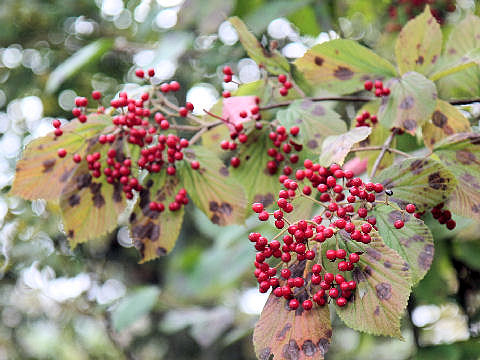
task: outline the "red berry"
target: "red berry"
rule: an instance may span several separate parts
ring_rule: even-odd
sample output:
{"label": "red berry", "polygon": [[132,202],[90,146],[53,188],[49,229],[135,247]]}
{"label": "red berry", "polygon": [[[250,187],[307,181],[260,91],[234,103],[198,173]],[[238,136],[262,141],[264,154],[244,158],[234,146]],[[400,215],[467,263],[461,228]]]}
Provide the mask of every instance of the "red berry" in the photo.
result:
{"label": "red berry", "polygon": [[264,221],[268,220],[269,216],[268,212],[264,211],[263,211],[261,212],[260,212],[258,217],[260,221]]}
{"label": "red berry", "polygon": [[91,95],[93,96],[91,97],[95,100],[99,100],[100,99],[102,95],[100,91],[93,91]]}
{"label": "red berry", "polygon": [[58,150],[57,153],[60,158],[64,158],[67,154],[67,151],[64,149],[62,148]]}
{"label": "red berry", "polygon": [[313,305],[312,301],[307,299],[308,300],[303,301],[302,306],[304,310],[308,310],[307,311],[312,309]]}
{"label": "red berry", "polygon": [[405,210],[409,213],[414,213],[416,209],[415,205],[413,204],[407,204],[405,208]]}
{"label": "red berry", "polygon": [[282,74],[278,75],[278,81],[281,83],[285,83],[287,79],[287,78],[285,74]]}
{"label": "red berry", "polygon": [[449,219],[446,223],[446,225],[447,229],[452,230],[456,227],[456,223],[453,219]]}
{"label": "red berry", "polygon": [[292,126],[290,129],[290,133],[293,137],[294,136],[298,135],[299,131],[300,130],[298,126]]}
{"label": "red berry", "polygon": [[62,125],[61,124],[60,120],[56,119],[57,120],[53,120],[52,123],[53,127],[58,128]]}
{"label": "red berry", "polygon": [[289,301],[289,305],[290,309],[295,310],[299,307],[299,301],[296,299],[292,299]]}
{"label": "red berry", "polygon": [[280,88],[279,92],[281,96],[285,96],[288,95],[288,89],[284,88],[286,87],[281,87],[283,88]]}
{"label": "red berry", "polygon": [[64,133],[63,132],[60,128],[56,128],[54,131],[55,136],[59,137],[60,136]]}
{"label": "red berry", "polygon": [[140,78],[143,78],[145,74],[143,70],[142,69],[138,69],[135,71],[135,75]]}
{"label": "red berry", "polygon": [[336,288],[331,288],[329,291],[329,297],[333,298],[337,298],[339,294],[338,289]]}
{"label": "red berry", "polygon": [[340,297],[336,299],[336,304],[340,307],[344,307],[347,303],[347,302],[346,298],[342,297]]}
{"label": "red berry", "polygon": [[370,91],[372,90],[373,86],[373,82],[369,80],[367,80],[366,82],[365,80],[364,86],[365,90]]}
{"label": "red berry", "polygon": [[73,159],[74,162],[77,163],[81,162],[81,156],[78,154],[74,154]]}
{"label": "red berry", "polygon": [[358,262],[360,257],[359,256],[357,253],[351,253],[349,256],[349,261],[352,263],[356,263]]}
{"label": "red berry", "polygon": [[338,249],[336,252],[336,258],[341,259],[345,259],[346,255],[346,251],[343,249]]}
{"label": "red berry", "polygon": [[233,72],[230,66],[224,66],[223,70],[223,74],[226,75],[233,75]]}
{"label": "red berry", "polygon": [[330,259],[328,260],[332,261],[336,259],[336,251],[332,249],[326,251],[326,255],[327,259]]}
{"label": "red berry", "polygon": [[401,220],[396,220],[394,223],[394,227],[397,229],[401,229],[404,225],[404,222]]}
{"label": "red berry", "polygon": [[183,107],[182,106],[179,110],[179,115],[183,117],[186,117],[188,113],[188,112],[187,108]]}
{"label": "red berry", "polygon": [[236,157],[232,157],[234,158],[231,158],[230,162],[231,166],[235,168],[239,166],[240,164],[240,159]]}
{"label": "red berry", "polygon": [[200,165],[200,163],[199,162],[194,160],[194,161],[191,162],[191,165],[192,169],[197,170],[199,169]]}

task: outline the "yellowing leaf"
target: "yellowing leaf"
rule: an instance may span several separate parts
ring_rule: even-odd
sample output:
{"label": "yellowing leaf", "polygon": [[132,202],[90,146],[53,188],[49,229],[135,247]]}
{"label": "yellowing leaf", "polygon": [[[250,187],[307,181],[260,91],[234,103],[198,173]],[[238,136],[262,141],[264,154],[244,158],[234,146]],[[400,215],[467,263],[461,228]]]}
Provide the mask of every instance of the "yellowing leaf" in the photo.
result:
{"label": "yellowing leaf", "polygon": [[442,33],[439,25],[436,20],[431,14],[429,6],[426,6],[424,12],[415,18],[411,20],[404,26],[399,35],[395,47],[395,53],[400,73],[403,74],[409,71],[415,71],[424,74],[428,74],[439,58],[442,47]]}

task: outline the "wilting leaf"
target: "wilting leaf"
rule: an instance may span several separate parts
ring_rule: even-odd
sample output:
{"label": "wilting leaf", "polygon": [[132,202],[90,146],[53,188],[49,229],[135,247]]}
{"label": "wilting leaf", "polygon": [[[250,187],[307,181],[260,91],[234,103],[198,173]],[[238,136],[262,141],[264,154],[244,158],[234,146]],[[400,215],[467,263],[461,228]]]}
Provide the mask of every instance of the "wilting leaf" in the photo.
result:
{"label": "wilting leaf", "polygon": [[[480,48],[480,18],[470,13],[466,15],[465,19],[458,24],[453,28],[449,38],[445,45],[444,58],[446,64],[455,64],[460,65],[465,61],[461,59],[467,57],[466,63],[469,57],[478,58],[470,53],[475,49]],[[443,98],[471,98],[480,95],[480,69],[478,65],[442,78],[437,82],[440,96]]]}
{"label": "wilting leaf", "polygon": [[441,140],[455,133],[471,131],[470,123],[466,117],[456,108],[445,101],[438,99],[437,104],[430,121],[424,124],[422,131],[425,146],[432,149],[435,144]]}
{"label": "wilting leaf", "polygon": [[190,197],[198,208],[204,212],[213,223],[221,225],[227,225],[237,223],[242,223],[244,219],[246,204],[246,198],[245,193],[242,187],[236,180],[229,170],[215,155],[203,148],[199,147],[195,147],[185,151],[185,157],[190,160],[197,160],[200,164],[199,170],[194,170],[188,165],[179,168],[180,178]]}
{"label": "wilting leaf", "polygon": [[424,74],[428,74],[439,58],[442,47],[442,33],[439,25],[436,20],[431,14],[429,6],[426,6],[424,12],[415,18],[409,21],[403,28],[398,36],[395,48],[395,54],[399,69],[401,74],[411,71],[415,71]]}
{"label": "wilting leaf", "polygon": [[[367,245],[350,240],[348,235],[343,229],[338,237],[340,247],[346,249],[347,253],[356,252],[361,252],[360,259],[352,273],[352,277],[357,283],[353,302],[349,301],[343,309],[336,306],[337,313],[346,325],[354,329],[376,335],[382,335],[402,338],[400,328],[400,321],[407,303],[411,289],[411,279],[409,265],[399,256],[397,252],[385,245],[378,233],[374,230],[371,231],[372,242]],[[327,271],[338,273],[336,263],[329,262],[323,254],[323,263]],[[331,238],[323,249],[335,248],[335,238]],[[355,225],[359,226],[362,222],[357,221]]]}
{"label": "wilting leaf", "polygon": [[[247,122],[252,120],[252,115],[250,111],[253,107],[257,106],[255,96],[235,96],[223,99],[222,117],[225,121],[225,123],[231,132],[235,130],[235,125]],[[240,113],[244,111],[247,113],[247,117],[241,117]]]}
{"label": "wilting leaf", "polygon": [[[69,178],[61,193],[59,201],[62,219],[67,237],[70,243],[73,247],[80,243],[93,239],[98,238],[115,229],[118,224],[118,217],[125,209],[126,205],[126,201],[122,191],[122,186],[118,182],[114,185],[107,183],[105,176],[99,178],[95,178],[89,173],[87,162],[83,160]],[[99,151],[105,158],[108,148],[94,142],[88,146],[88,153]],[[116,148],[118,156],[117,161],[121,160],[120,156],[123,143],[121,140],[117,140],[112,146]]]}
{"label": "wilting leaf", "polygon": [[304,56],[298,59],[294,63],[307,81],[312,85],[318,87],[323,88],[329,92],[342,94],[354,92],[363,89],[363,83],[369,79],[382,79],[392,77],[396,75],[396,70],[388,61],[382,58],[367,48],[352,40],[336,39],[316,45],[307,51]]}
{"label": "wilting leaf", "polygon": [[415,72],[408,72],[399,79],[394,79],[387,84],[391,90],[390,96],[383,98],[379,111],[379,120],[386,128],[397,127],[403,129],[409,133],[414,134],[417,128],[427,121],[431,116],[434,110],[436,104],[437,94],[435,84],[420,74]]}
{"label": "wilting leaf", "polygon": [[[168,209],[169,203],[173,202],[181,186],[177,176],[168,176],[164,171],[159,175],[155,176],[151,175],[147,176],[144,182],[144,189],[140,191],[139,198],[134,210],[129,219],[130,225],[130,230],[134,245],[139,251],[142,257],[142,263],[167,254],[174,246],[180,232],[184,214],[184,205],[178,211],[171,211]],[[149,204],[153,201],[163,203],[165,207],[165,211],[161,212],[150,210]]]}
{"label": "wilting leaf", "polygon": [[330,135],[335,135],[344,133],[347,129],[345,124],[337,113],[321,104],[313,102],[309,100],[295,100],[287,109],[278,111],[277,118],[280,124],[286,127],[287,131],[292,127],[296,125],[300,129],[299,133],[295,139],[295,141],[303,145],[305,150],[311,153],[319,154],[324,139]]}
{"label": "wilting leaf", "polygon": [[399,163],[395,164],[384,170],[376,177],[375,181],[382,183],[385,188],[393,191],[393,195],[389,197],[389,201],[395,202],[403,209],[407,203],[414,203],[419,211],[428,210],[438,204],[446,201],[455,187],[457,183],[453,174],[439,162],[428,158],[409,158]]}
{"label": "wilting leaf", "polygon": [[343,134],[335,136],[330,136],[326,138],[323,144],[321,154],[319,161],[321,165],[328,166],[334,163],[341,165],[343,165],[345,158],[350,151],[354,144],[366,139],[373,130],[369,127],[357,127]]}
{"label": "wilting leaf", "polygon": [[253,130],[249,135],[247,143],[242,146],[238,155],[241,162],[239,167],[235,169],[230,167],[229,170],[234,176],[243,186],[246,192],[248,205],[254,202],[261,202],[267,207],[274,203],[276,195],[280,189],[280,184],[278,181],[278,175],[270,174],[267,169],[267,164],[272,158],[268,156],[267,151],[270,147],[274,147],[268,136],[268,130]]}
{"label": "wilting leaf", "polygon": [[[72,160],[73,153],[78,153],[83,157],[89,144],[85,139],[96,141],[94,137],[107,127],[111,122],[110,118],[106,116],[91,116],[86,124],[82,124],[75,120],[61,127],[64,133],[61,137],[57,138],[51,133],[43,137],[34,140],[28,144],[22,155],[22,159],[18,161],[16,168],[16,173],[11,192],[12,195],[16,195],[26,199],[32,200],[41,198],[46,200],[57,201],[63,189],[75,170],[80,166]],[[62,148],[67,149],[67,156],[63,158],[58,158],[57,151]]]}
{"label": "wilting leaf", "polygon": [[[377,204],[374,209],[373,214],[376,218],[377,222],[378,231],[385,244],[391,248],[397,251],[400,256],[408,263],[410,267],[413,285],[419,282],[425,275],[429,269],[432,263],[434,255],[434,250],[433,237],[429,229],[422,220],[415,218],[412,214],[404,213],[403,217],[401,212],[387,205],[381,204]],[[405,226],[400,229],[396,229],[392,224],[399,219],[403,219]]]}
{"label": "wilting leaf", "polygon": [[434,147],[434,152],[451,172],[455,175],[458,183],[449,200],[447,205],[450,210],[458,214],[478,220],[480,219],[480,134],[476,133],[458,133],[445,139]]}
{"label": "wilting leaf", "polygon": [[257,64],[262,65],[272,74],[276,75],[289,72],[289,62],[276,50],[269,51],[263,47],[261,43],[257,39],[248,29],[244,23],[237,17],[231,17],[229,20],[236,30],[240,40],[246,52]]}
{"label": "wilting leaf", "polygon": [[[273,359],[323,360],[329,346],[332,331],[328,306],[320,307],[316,305],[309,311],[304,311],[301,306],[295,311],[289,309],[287,300],[283,298],[278,298],[271,294],[262,312],[254,331],[253,340],[257,357],[262,360],[269,360],[273,354]],[[304,272],[307,262],[304,260],[289,267],[295,277],[304,277]],[[298,296],[300,304],[305,297],[303,292]]]}

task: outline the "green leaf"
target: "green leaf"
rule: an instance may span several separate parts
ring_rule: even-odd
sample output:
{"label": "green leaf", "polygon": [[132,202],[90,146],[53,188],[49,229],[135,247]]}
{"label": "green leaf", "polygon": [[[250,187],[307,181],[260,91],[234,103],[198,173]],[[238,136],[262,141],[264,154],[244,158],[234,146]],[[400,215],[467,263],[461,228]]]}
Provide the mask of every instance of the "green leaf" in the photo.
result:
{"label": "green leaf", "polygon": [[[358,283],[353,302],[348,302],[346,306],[342,308],[335,306],[337,313],[347,326],[357,330],[376,335],[382,335],[402,338],[400,328],[400,321],[407,304],[411,288],[411,278],[409,266],[400,256],[397,252],[385,245],[378,233],[373,229],[370,234],[372,238],[371,244],[366,245],[349,239],[349,234],[342,230],[338,234],[339,247],[346,249],[347,253],[356,252],[361,252],[360,260],[352,272],[352,278]],[[323,251],[322,258],[326,271],[338,273],[337,263],[328,261]],[[331,237],[323,247],[324,251],[335,247],[335,237]],[[354,225],[359,226],[364,221],[356,221]]]}
{"label": "green leaf", "polygon": [[436,81],[447,76],[457,73],[478,65],[480,62],[480,49],[475,49],[470,51],[459,59],[455,59],[450,61],[446,60],[443,65],[438,68],[433,74],[429,76],[429,80]]}
{"label": "green leaf", "polygon": [[457,237],[453,243],[453,253],[454,257],[460,260],[466,264],[470,267],[479,271],[480,271],[480,265],[478,261],[480,254],[480,242],[478,239],[474,240],[466,241],[462,239]]}
{"label": "green leaf", "polygon": [[435,108],[437,96],[435,84],[420,74],[415,72],[407,72],[399,79],[394,79],[387,85],[391,90],[390,96],[383,98],[379,111],[379,121],[387,128],[395,127],[403,129],[409,133],[414,134],[417,128],[427,121],[431,116]]}
{"label": "green leaf", "polygon": [[[90,140],[111,124],[111,119],[105,115],[90,116],[86,124],[81,124],[77,119],[61,127],[65,134],[58,138],[52,133],[40,138],[34,140],[28,144],[22,155],[22,159],[17,162],[15,178],[10,193],[29,200],[42,199],[53,201],[58,201],[63,189],[75,170],[80,166],[72,160],[73,153],[77,153],[83,157],[88,146],[86,139]],[[57,151],[62,148],[67,149],[67,156],[63,158],[58,157]]]}
{"label": "green leaf", "polygon": [[455,176],[458,182],[456,187],[451,196],[447,205],[450,210],[460,215],[474,219],[478,221],[480,218],[480,134],[476,133],[457,133],[445,139],[434,147],[434,152],[442,162]]}
{"label": "green leaf", "polygon": [[470,123],[466,117],[456,108],[445,101],[438,99],[436,107],[431,117],[431,120],[424,124],[422,128],[422,133],[425,145],[430,149],[438,142],[455,133],[471,131]]}
{"label": "green leaf", "polygon": [[382,183],[385,188],[393,191],[393,195],[388,197],[389,201],[393,201],[403,208],[409,203],[414,203],[419,211],[429,210],[436,205],[446,201],[455,187],[457,182],[453,174],[439,162],[428,158],[410,158],[398,163],[397,163],[382,171],[375,179],[375,181]]}
{"label": "green leaf", "polygon": [[341,165],[342,165],[346,157],[352,148],[354,144],[366,139],[370,134],[372,130],[371,127],[361,126],[363,127],[357,127],[343,134],[336,136],[330,136],[326,138],[323,144],[319,163],[324,166],[328,166],[335,163]]}
{"label": "green leaf", "polygon": [[[283,298],[278,298],[271,293],[255,327],[253,338],[254,347],[258,358],[264,360],[269,360],[273,354],[273,359],[302,359],[323,360],[329,346],[332,333],[329,310],[328,306],[319,307],[315,305],[313,309],[305,312],[301,306],[295,311],[289,309],[287,300]],[[294,264],[289,267],[295,277],[305,277],[304,272],[306,265],[306,260]]]}
{"label": "green leaf", "polygon": [[268,136],[268,129],[259,131],[254,129],[249,135],[247,143],[242,146],[238,155],[241,162],[239,168],[230,168],[229,170],[244,188],[247,196],[247,205],[256,202],[262,202],[265,207],[272,205],[280,188],[280,184],[278,180],[278,175],[270,174],[267,169],[267,163],[272,159],[268,156],[267,151],[272,143]]}
{"label": "green leaf", "polygon": [[363,84],[366,79],[380,79],[392,77],[396,75],[396,69],[386,60],[377,55],[369,49],[352,40],[336,39],[316,45],[306,52],[302,58],[297,59],[294,63],[307,81],[313,86],[322,88],[330,92],[342,94],[355,92],[363,89]]}
{"label": "green leaf", "polygon": [[309,100],[296,100],[289,105],[287,109],[278,111],[277,116],[279,123],[289,129],[293,126],[298,126],[300,130],[295,141],[303,145],[309,153],[319,154],[323,141],[327,136],[341,134],[347,131],[346,125],[336,112],[318,103],[313,102]]}
{"label": "green leaf", "polygon": [[269,51],[265,49],[255,36],[251,33],[243,22],[237,17],[231,17],[229,20],[236,30],[240,40],[246,52],[257,64],[262,65],[266,68],[266,70],[275,75],[289,72],[290,68],[288,61],[276,50]]}
{"label": "green leaf", "polygon": [[[465,62],[461,59],[467,55],[467,64],[470,57],[477,58],[474,54],[479,52],[480,44],[480,18],[470,13],[458,24],[453,28],[449,38],[445,45],[445,49],[443,57],[445,64],[461,65]],[[442,98],[471,98],[480,95],[480,69],[477,65],[459,72],[442,78],[437,82],[439,93]]]}
{"label": "green leaf", "polygon": [[[173,249],[180,232],[184,214],[184,205],[178,211],[170,211],[168,207],[170,203],[174,201],[177,194],[181,187],[178,176],[167,176],[165,170],[160,174],[150,174],[145,178],[143,190],[140,191],[139,198],[134,210],[129,219],[130,227],[130,232],[135,246],[140,252],[142,258],[141,263],[151,260],[164,255]],[[150,210],[149,205],[153,201],[163,203],[166,211],[160,212]]]}
{"label": "green leaf", "polygon": [[299,30],[301,34],[304,34],[313,36],[317,36],[320,32],[320,27],[317,20],[314,7],[311,5],[309,6],[305,6],[291,14],[288,18]]}
{"label": "green leaf", "polygon": [[116,331],[121,331],[129,326],[152,310],[158,299],[160,291],[157,287],[149,286],[137,290],[120,301],[117,307],[113,310],[111,315],[113,326]]}
{"label": "green leaf", "polygon": [[431,14],[429,6],[426,6],[424,12],[407,23],[401,31],[397,39],[395,47],[395,54],[400,73],[403,74],[409,71],[415,71],[424,74],[428,74],[439,58],[442,47],[442,33],[439,25],[436,20]]}
{"label": "green leaf", "polygon": [[107,52],[111,49],[114,43],[113,39],[99,39],[84,47],[75,53],[56,68],[50,75],[46,84],[46,89],[47,93],[54,93],[63,83],[65,81],[76,74],[85,66],[97,61]]}
{"label": "green leaf", "polygon": [[[429,270],[433,260],[434,254],[434,250],[433,237],[429,229],[422,220],[418,219],[407,213],[403,214],[390,206],[382,204],[378,204],[374,207],[373,214],[376,218],[378,231],[385,244],[391,248],[397,251],[400,256],[408,263],[410,267],[413,285],[419,282]],[[392,223],[401,218],[404,222],[404,227],[400,229],[396,229]]]}
{"label": "green leaf", "polygon": [[[122,191],[122,186],[118,182],[113,185],[108,183],[105,176],[98,178],[93,178],[89,171],[87,161],[82,161],[75,169],[62,190],[59,201],[61,211],[61,215],[67,237],[72,247],[83,242],[100,237],[115,229],[118,225],[118,216],[126,209],[126,201]],[[103,146],[95,138],[90,143],[87,149],[89,154],[98,151],[102,154],[102,158],[106,158],[107,147]],[[117,140],[113,146],[117,151],[117,154],[121,152],[123,145],[123,140]]]}
{"label": "green leaf", "polygon": [[245,192],[241,185],[236,180],[227,167],[212,153],[201,147],[198,146],[184,151],[186,159],[199,161],[201,167],[197,170],[194,170],[188,165],[179,168],[179,176],[190,197],[198,208],[205,213],[212,222],[219,225],[227,225],[237,223],[243,223],[245,214],[246,204],[246,199]]}

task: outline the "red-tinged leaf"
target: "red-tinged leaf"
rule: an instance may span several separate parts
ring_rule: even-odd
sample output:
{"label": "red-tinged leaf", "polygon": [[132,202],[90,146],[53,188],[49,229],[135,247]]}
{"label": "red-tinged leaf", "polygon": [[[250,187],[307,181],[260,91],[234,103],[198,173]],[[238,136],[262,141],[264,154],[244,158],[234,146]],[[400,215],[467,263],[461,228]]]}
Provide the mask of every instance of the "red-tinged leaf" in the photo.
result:
{"label": "red-tinged leaf", "polygon": [[[169,176],[163,171],[161,175],[151,175],[147,176],[144,182],[144,189],[140,192],[139,199],[129,219],[131,235],[135,246],[139,251],[142,257],[141,263],[148,261],[167,254],[171,250],[172,250],[179,235],[184,215],[184,205],[177,211],[169,211],[169,204],[175,200],[175,196],[182,187],[177,176]],[[150,202],[164,203],[165,208],[164,212],[152,211],[150,208]]]}
{"label": "red-tinged leaf", "polygon": [[[328,306],[320,307],[316,305],[310,311],[305,311],[301,306],[296,310],[291,310],[288,305],[288,301],[283,298],[278,298],[271,294],[262,312],[254,331],[253,339],[256,355],[261,360],[269,360],[273,354],[273,359],[295,360],[323,360],[329,346],[332,333],[332,328],[330,322],[330,315]],[[307,264],[305,260],[293,264],[289,267],[295,277],[305,277]],[[305,298],[305,289],[300,288],[299,302]]]}
{"label": "red-tinged leaf", "polygon": [[[410,267],[413,285],[419,282],[429,270],[433,260],[434,252],[433,236],[429,229],[422,220],[416,218],[412,215],[407,213],[403,214],[390,206],[382,204],[377,204],[374,209],[372,215],[376,216],[378,231],[385,244],[396,251],[408,263]],[[393,226],[394,222],[400,219],[404,221],[404,227],[397,229]]]}
{"label": "red-tinged leaf", "polygon": [[401,74],[411,71],[415,71],[423,74],[428,75],[433,67],[439,59],[442,47],[442,34],[440,26],[436,20],[431,14],[429,6],[426,6],[424,12],[408,22],[403,28],[398,36],[395,48],[395,53],[399,69]]}
{"label": "red-tinged leaf", "polygon": [[[58,138],[52,133],[34,140],[28,144],[22,155],[22,159],[17,162],[15,178],[11,190],[11,195],[16,195],[28,200],[41,199],[57,202],[63,189],[78,166],[72,159],[74,153],[79,153],[83,158],[90,141],[96,141],[96,135],[100,134],[111,122],[110,118],[102,115],[88,117],[88,123],[82,124],[75,120],[62,127],[64,134]],[[60,158],[57,153],[62,147],[68,152],[66,157]]]}
{"label": "red-tinged leaf", "polygon": [[445,139],[434,147],[434,153],[439,157],[442,162],[455,176],[458,182],[449,200],[447,205],[450,210],[456,213],[476,220],[480,220],[480,134],[476,133],[458,133]]}
{"label": "red-tinged leaf", "polygon": [[[347,326],[353,329],[376,335],[381,335],[402,338],[400,328],[400,321],[407,304],[411,288],[411,277],[408,263],[395,251],[387,246],[376,231],[372,230],[370,234],[372,238],[371,243],[367,245],[351,240],[349,234],[342,230],[337,235],[340,248],[346,249],[347,253],[356,252],[361,253],[359,261],[350,275],[345,273],[347,279],[352,278],[358,284],[352,300],[344,307],[335,306],[337,313]],[[337,262],[329,262],[323,252],[323,261],[326,271],[338,273]],[[336,240],[334,236],[325,243],[324,249],[335,248]],[[358,227],[364,221],[356,221],[355,223]]]}
{"label": "red-tinged leaf", "polygon": [[353,172],[355,176],[358,176],[364,173],[367,169],[367,160],[362,160],[358,157],[352,158],[354,159],[349,160],[344,164],[343,169],[345,170],[349,170]]}
{"label": "red-tinged leaf", "polygon": [[397,163],[382,171],[374,180],[383,184],[385,188],[393,191],[393,195],[388,197],[389,201],[393,201],[403,209],[409,203],[414,203],[419,211],[428,210],[438,204],[446,201],[456,186],[457,182],[453,174],[439,162],[428,158],[410,158],[398,163]]}
{"label": "red-tinged leaf", "polygon": [[178,168],[179,176],[190,197],[198,208],[205,213],[212,222],[219,225],[227,225],[237,223],[243,223],[245,217],[246,201],[245,192],[243,188],[232,175],[229,170],[214,154],[203,148],[197,146],[184,151],[186,159],[193,160],[197,160],[200,164],[199,170],[194,170],[187,164]]}
{"label": "red-tinged leaf", "polygon": [[[235,131],[235,125],[243,123],[252,120],[252,115],[250,111],[253,107],[257,106],[255,99],[257,98],[254,96],[234,96],[227,98],[223,99],[222,117],[225,121],[225,123],[231,131]],[[239,116],[243,111],[247,116],[245,117]]]}
{"label": "red-tinged leaf", "polygon": [[425,123],[422,129],[422,133],[424,141],[426,147],[432,149],[435,144],[445,138],[455,133],[466,132],[470,132],[471,130],[470,124],[467,118],[456,108],[445,101],[438,99],[436,107],[429,122]]}
{"label": "red-tinged leaf", "polygon": [[[125,210],[126,202],[122,192],[122,186],[118,183],[114,185],[107,183],[105,176],[98,178],[93,178],[88,169],[87,161],[82,161],[72,174],[70,178],[63,189],[59,200],[65,232],[69,240],[70,244],[74,247],[78,244],[92,239],[99,238],[116,228],[118,224],[118,216]],[[108,150],[98,143],[88,146],[88,152],[101,151],[104,153]],[[122,140],[117,140],[114,146],[119,153],[123,145]]]}

